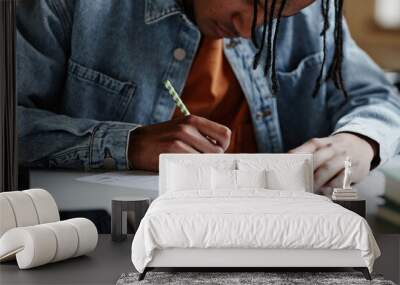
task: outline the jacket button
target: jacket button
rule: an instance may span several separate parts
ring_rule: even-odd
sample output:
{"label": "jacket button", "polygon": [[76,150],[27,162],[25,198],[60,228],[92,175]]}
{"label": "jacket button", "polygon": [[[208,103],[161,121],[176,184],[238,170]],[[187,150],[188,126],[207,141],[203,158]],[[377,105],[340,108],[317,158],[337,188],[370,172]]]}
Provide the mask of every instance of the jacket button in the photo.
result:
{"label": "jacket button", "polygon": [[267,109],[263,111],[263,115],[264,117],[268,117],[272,115],[272,113],[271,109]]}
{"label": "jacket button", "polygon": [[178,49],[175,49],[173,54],[175,59],[179,61],[181,61],[185,59],[186,57],[186,52],[185,50],[181,48],[176,48]]}
{"label": "jacket button", "polygon": [[272,110],[269,108],[266,109],[262,111],[257,112],[256,114],[256,118],[260,120],[261,119],[266,118],[264,117],[268,117],[272,115]]}
{"label": "jacket button", "polygon": [[234,39],[232,38],[226,46],[228,49],[232,49],[236,47],[236,46],[240,44],[240,40]]}

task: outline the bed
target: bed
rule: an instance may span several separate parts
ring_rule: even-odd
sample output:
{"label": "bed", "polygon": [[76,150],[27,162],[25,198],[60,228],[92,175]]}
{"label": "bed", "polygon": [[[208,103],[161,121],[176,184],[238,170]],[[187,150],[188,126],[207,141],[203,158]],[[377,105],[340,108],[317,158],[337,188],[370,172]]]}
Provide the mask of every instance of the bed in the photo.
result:
{"label": "bed", "polygon": [[334,203],[327,197],[313,194],[313,155],[267,154],[166,154],[160,156],[159,197],[153,202],[136,232],[132,245],[132,262],[140,274],[139,279],[143,279],[147,271],[156,268],[234,268],[243,271],[247,268],[296,267],[351,267],[362,271],[366,278],[370,280],[374,261],[381,254],[367,222],[362,217]]}

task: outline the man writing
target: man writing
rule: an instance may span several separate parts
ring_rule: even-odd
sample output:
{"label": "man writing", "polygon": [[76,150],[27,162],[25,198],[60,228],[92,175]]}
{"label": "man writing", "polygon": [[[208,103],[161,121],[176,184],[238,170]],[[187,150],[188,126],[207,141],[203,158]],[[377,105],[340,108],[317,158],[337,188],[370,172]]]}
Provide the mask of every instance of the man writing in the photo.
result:
{"label": "man writing", "polygon": [[[20,157],[24,163],[32,166],[95,169],[111,165],[118,169],[134,169],[157,170],[159,154],[168,152],[181,153],[268,152],[315,153],[315,188],[340,185],[343,174],[343,162],[348,155],[352,158],[354,183],[367,175],[370,169],[385,161],[399,151],[400,131],[400,104],[394,89],[374,63],[354,43],[341,17],[342,0],[280,0],[263,1],[235,0],[151,0],[93,1],[42,0],[21,2],[18,8],[18,75]],[[170,79],[193,115],[186,117],[180,115],[161,82]]]}

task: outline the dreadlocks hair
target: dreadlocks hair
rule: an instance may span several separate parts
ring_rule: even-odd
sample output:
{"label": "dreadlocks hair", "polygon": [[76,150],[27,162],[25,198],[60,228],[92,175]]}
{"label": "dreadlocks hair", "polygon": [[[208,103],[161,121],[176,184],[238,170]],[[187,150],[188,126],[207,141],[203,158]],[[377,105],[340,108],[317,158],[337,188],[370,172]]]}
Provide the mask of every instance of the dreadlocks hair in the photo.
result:
{"label": "dreadlocks hair", "polygon": [[[315,86],[312,96],[315,98],[318,94],[323,82],[331,79],[337,89],[341,91],[346,98],[348,97],[342,74],[343,56],[343,27],[342,23],[343,11],[343,0],[321,0],[321,13],[324,21],[322,30],[320,35],[323,39],[323,56],[322,65]],[[254,70],[258,67],[265,45],[267,45],[266,52],[266,60],[264,70],[265,76],[270,77],[273,95],[276,95],[279,90],[279,85],[276,74],[276,64],[277,40],[282,16],[288,0],[281,0],[278,8],[277,6],[278,0],[264,0],[264,20],[262,28],[262,36],[261,43],[258,42],[257,35],[258,9],[260,0],[253,0],[253,4],[252,41],[257,50],[254,59],[253,66]],[[332,63],[327,73],[326,78],[324,78],[324,72],[327,61],[327,32],[330,28],[329,17],[331,1],[334,1],[335,25],[334,29],[335,49]],[[274,19],[275,15],[276,21]]]}

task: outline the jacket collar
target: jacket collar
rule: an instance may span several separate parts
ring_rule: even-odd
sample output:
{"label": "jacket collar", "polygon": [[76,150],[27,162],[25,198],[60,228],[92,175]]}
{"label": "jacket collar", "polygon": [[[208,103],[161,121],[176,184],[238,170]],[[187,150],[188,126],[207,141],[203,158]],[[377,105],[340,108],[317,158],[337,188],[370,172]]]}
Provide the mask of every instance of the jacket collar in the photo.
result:
{"label": "jacket collar", "polygon": [[145,15],[144,19],[146,24],[152,24],[169,17],[173,15],[184,13],[183,5],[180,0],[145,0]]}

